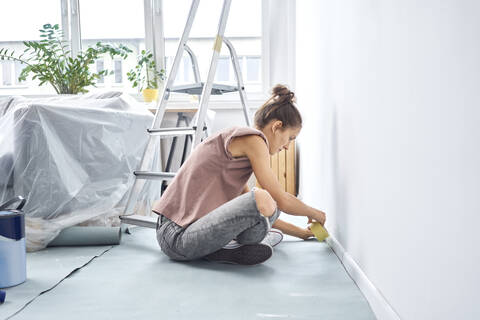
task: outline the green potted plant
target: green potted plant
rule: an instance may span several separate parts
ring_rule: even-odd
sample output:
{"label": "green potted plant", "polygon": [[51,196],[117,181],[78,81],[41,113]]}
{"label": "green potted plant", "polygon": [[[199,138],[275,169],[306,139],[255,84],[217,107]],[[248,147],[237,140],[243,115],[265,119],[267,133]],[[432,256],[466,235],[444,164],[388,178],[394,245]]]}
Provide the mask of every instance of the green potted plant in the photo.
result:
{"label": "green potted plant", "polygon": [[114,73],[113,71],[103,70],[96,72],[91,72],[89,66],[94,63],[101,56],[108,53],[111,57],[120,56],[125,59],[132,50],[122,44],[117,47],[99,42],[93,47],[88,48],[84,51],[78,53],[76,57],[71,57],[71,52],[68,48],[68,44],[63,38],[63,34],[58,24],[52,25],[46,23],[40,31],[42,40],[38,41],[23,41],[26,48],[22,54],[18,57],[14,56],[15,51],[2,48],[0,48],[0,60],[7,60],[18,61],[26,65],[19,76],[19,81],[25,81],[29,74],[33,73],[32,79],[38,79],[41,85],[47,83],[51,84],[58,94],[75,94],[89,92],[86,88],[91,85],[95,86],[96,80],[103,76]]}
{"label": "green potted plant", "polygon": [[137,59],[137,64],[134,69],[130,70],[127,74],[128,80],[132,82],[132,88],[138,87],[142,93],[145,102],[150,102],[158,99],[158,91],[159,83],[165,79],[165,69],[157,70],[156,64],[153,58],[153,54],[147,50],[142,50],[140,54]]}

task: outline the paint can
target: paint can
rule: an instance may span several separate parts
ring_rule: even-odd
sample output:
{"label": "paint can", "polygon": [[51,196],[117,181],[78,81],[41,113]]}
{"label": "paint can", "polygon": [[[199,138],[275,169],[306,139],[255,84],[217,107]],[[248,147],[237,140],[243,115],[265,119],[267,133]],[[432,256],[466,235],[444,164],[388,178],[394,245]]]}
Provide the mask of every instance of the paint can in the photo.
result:
{"label": "paint can", "polygon": [[[4,288],[14,286],[24,282],[26,279],[26,253],[25,230],[25,219],[22,209],[26,201],[23,197],[18,196],[10,200],[0,206],[0,288]],[[16,207],[13,205],[19,203]]]}

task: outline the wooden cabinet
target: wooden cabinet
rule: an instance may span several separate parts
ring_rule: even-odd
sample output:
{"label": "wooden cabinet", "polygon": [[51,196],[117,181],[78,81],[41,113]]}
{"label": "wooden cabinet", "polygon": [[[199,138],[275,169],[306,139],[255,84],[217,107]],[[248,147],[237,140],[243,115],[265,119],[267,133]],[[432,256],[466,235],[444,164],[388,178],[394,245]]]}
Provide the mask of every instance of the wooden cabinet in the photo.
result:
{"label": "wooden cabinet", "polygon": [[[296,175],[296,165],[295,167],[296,155],[295,140],[290,143],[288,150],[283,150],[273,156],[270,156],[270,165],[275,175],[280,183],[284,188],[284,190],[290,193],[295,196],[297,196]],[[256,183],[257,187],[261,188],[257,181]]]}

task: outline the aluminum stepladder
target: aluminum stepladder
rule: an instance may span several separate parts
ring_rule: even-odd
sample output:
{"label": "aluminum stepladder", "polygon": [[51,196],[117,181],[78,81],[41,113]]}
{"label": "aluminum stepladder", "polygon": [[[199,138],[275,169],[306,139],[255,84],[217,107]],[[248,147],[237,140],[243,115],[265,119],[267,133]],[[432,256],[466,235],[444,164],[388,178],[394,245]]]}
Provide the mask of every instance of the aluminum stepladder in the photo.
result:
{"label": "aluminum stepladder", "polygon": [[[179,43],[173,64],[162,93],[157,105],[157,109],[152,126],[148,130],[149,138],[140,163],[139,170],[134,171],[135,181],[131,189],[124,212],[120,217],[122,223],[131,224],[144,227],[156,228],[156,217],[141,215],[133,213],[138,196],[144,185],[146,179],[165,181],[175,178],[175,172],[150,171],[152,164],[148,155],[156,150],[157,139],[183,136],[192,138],[190,154],[202,140],[203,132],[207,129],[204,125],[208,106],[208,102],[211,94],[220,94],[237,91],[239,93],[247,126],[251,126],[245,90],[236,52],[230,41],[224,37],[224,33],[232,0],[224,0],[218,27],[218,31],[215,39],[211,61],[206,82],[201,82],[197,60],[192,50],[188,47],[187,42],[200,0],[192,0],[191,6],[183,33]],[[160,127],[166,111],[166,104],[171,92],[180,92],[200,96],[198,109],[193,121],[195,125],[186,127],[164,128]],[[229,51],[232,64],[237,82],[236,86],[213,84],[215,74],[222,43],[225,43]],[[196,83],[179,86],[173,86],[182,57],[185,49],[191,59],[194,76]]]}

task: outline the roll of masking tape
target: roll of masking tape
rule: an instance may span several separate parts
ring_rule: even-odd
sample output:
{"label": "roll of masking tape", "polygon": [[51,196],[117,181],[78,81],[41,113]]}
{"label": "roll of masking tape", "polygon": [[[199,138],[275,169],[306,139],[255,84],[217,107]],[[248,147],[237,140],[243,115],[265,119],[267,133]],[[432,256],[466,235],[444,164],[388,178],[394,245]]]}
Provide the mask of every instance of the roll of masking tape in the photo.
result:
{"label": "roll of masking tape", "polygon": [[48,244],[48,247],[59,246],[87,246],[110,245],[116,245],[120,244],[121,236],[121,231],[120,227],[89,226],[72,226],[61,231],[59,235]]}
{"label": "roll of masking tape", "polygon": [[310,226],[310,228],[312,232],[319,242],[320,241],[324,241],[329,235],[326,229],[318,222],[313,222]]}

